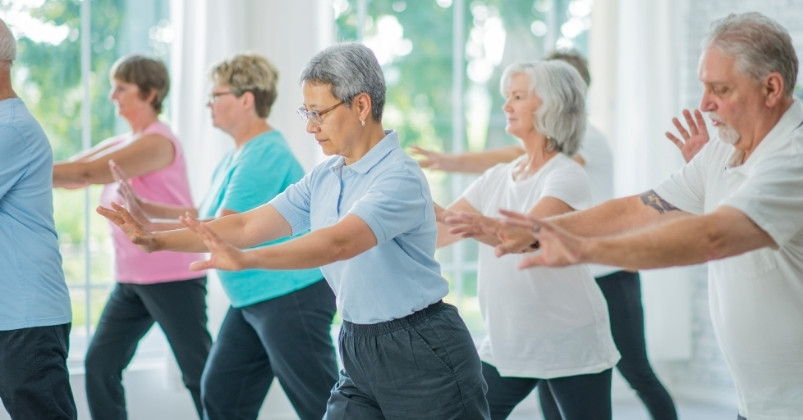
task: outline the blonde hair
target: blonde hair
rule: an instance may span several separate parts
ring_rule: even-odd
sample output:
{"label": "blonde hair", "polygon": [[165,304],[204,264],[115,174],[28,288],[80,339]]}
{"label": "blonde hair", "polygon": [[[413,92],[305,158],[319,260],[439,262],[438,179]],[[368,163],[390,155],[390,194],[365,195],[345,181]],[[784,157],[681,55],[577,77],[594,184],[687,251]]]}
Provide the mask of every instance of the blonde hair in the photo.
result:
{"label": "blonde hair", "polygon": [[267,118],[270,113],[271,108],[277,97],[276,85],[278,80],[278,69],[266,58],[257,54],[246,53],[236,55],[213,66],[210,72],[210,79],[216,84],[227,85],[235,96],[241,96],[246,92],[251,92],[254,97],[255,107],[258,117]]}

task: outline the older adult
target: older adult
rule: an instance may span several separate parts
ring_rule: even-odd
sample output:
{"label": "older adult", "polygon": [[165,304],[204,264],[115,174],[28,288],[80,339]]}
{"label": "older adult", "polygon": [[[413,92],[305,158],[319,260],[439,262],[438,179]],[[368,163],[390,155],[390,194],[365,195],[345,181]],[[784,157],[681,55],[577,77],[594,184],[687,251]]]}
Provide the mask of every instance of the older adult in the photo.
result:
{"label": "older adult", "polygon": [[10,72],[16,56],[16,40],[4,21],[0,19],[0,140],[0,243],[5,244],[0,256],[0,270],[4,271],[0,285],[0,399],[13,419],[75,419],[77,415],[66,363],[68,353],[71,316],[69,295],[61,265],[61,259],[53,218],[52,185],[52,152],[46,135],[12,88]]}
{"label": "older adult", "polygon": [[[231,303],[204,369],[202,380],[202,397],[206,419],[256,419],[274,377],[280,382],[300,419],[319,419],[323,416],[331,389],[337,379],[337,363],[330,330],[335,310],[335,297],[318,268],[289,271],[265,270],[219,271],[218,275]],[[208,104],[214,125],[231,136],[234,146],[221,160],[213,174],[212,188],[204,198],[198,214],[206,220],[247,211],[266,203],[304,175],[304,170],[293,154],[283,135],[265,121],[277,96],[278,71],[266,58],[255,54],[239,54],[213,65],[210,74],[213,85]],[[150,229],[162,230],[182,227],[177,219],[187,211],[195,213],[195,208],[165,205],[138,198],[127,182],[122,182],[128,206],[144,219]],[[174,219],[174,223],[151,220]]]}
{"label": "older adult", "polygon": [[[589,267],[607,303],[613,339],[622,356],[616,367],[644,404],[653,420],[677,420],[677,412],[671,397],[651,367],[647,352],[644,327],[644,315],[641,299],[640,273],[609,266],[593,264]],[[586,124],[585,134],[572,158],[583,166],[588,176],[592,199],[591,204],[595,205],[614,197],[613,178],[613,154],[604,135],[590,124]],[[509,162],[525,152],[521,145],[457,154],[438,153],[415,146],[413,152],[424,157],[419,161],[422,166],[441,170],[463,172],[481,172],[496,164]],[[680,140],[673,135],[667,134],[683,153],[684,157],[698,149],[704,141],[701,136],[705,131],[705,124],[698,130],[699,125],[691,121],[688,133],[676,118],[674,122],[684,140]],[[588,88],[591,82],[587,60],[579,52],[572,50],[560,50],[548,53],[544,59],[564,61],[576,69]],[[538,387],[540,405],[545,418],[549,420],[560,420],[561,416],[549,386],[545,383]],[[687,123],[692,118],[686,110]]]}
{"label": "older adult", "polygon": [[708,262],[710,310],[717,338],[733,375],[738,395],[740,417],[752,420],[798,418],[803,411],[803,367],[799,350],[803,344],[803,285],[803,218],[799,217],[803,206],[799,192],[803,189],[803,106],[792,96],[799,63],[789,35],[783,27],[759,13],[733,14],[712,24],[711,32],[704,42],[698,75],[705,88],[699,110],[709,113],[718,140],[709,142],[687,165],[655,189],[636,196],[610,201],[588,210],[547,221],[510,213],[508,239],[497,251],[503,254],[537,238],[542,252],[525,260],[521,266],[544,265],[560,266],[581,262],[598,262],[637,268],[663,267]]}
{"label": "older adult", "polygon": [[[189,217],[182,219],[190,229],[156,233],[147,232],[120,206],[97,209],[127,232],[131,240],[147,250],[170,249],[192,252],[212,251],[210,259],[192,264],[194,269],[300,269],[320,266],[335,293],[343,324],[338,341],[343,368],[328,402],[325,419],[441,419],[445,418],[482,419],[489,417],[479,359],[468,331],[454,307],[441,301],[449,289],[434,258],[437,229],[429,188],[419,166],[400,149],[397,132],[384,130],[381,122],[385,99],[385,85],[382,71],[372,51],[359,43],[346,43],[329,47],[312,58],[302,73],[304,106],[298,110],[325,154],[335,155],[268,203],[250,211],[222,217],[206,224]],[[243,252],[238,249],[307,230],[311,232],[293,240]]]}
{"label": "older adult", "polygon": [[[139,341],[156,322],[160,325],[175,356],[185,384],[200,416],[202,412],[200,393],[201,374],[211,345],[211,337],[206,326],[206,277],[187,268],[193,256],[172,252],[146,253],[131,244],[124,233],[110,223],[114,249],[115,285],[107,302],[89,346],[85,360],[87,397],[92,417],[98,419],[120,419],[127,418],[121,372],[132,360]],[[108,163],[112,160],[131,177],[131,187],[142,197],[179,206],[191,206],[192,202],[181,145],[168,126],[157,119],[170,86],[167,70],[162,61],[139,55],[121,57],[113,66],[110,73],[112,88],[110,97],[120,115],[132,127],[130,132],[106,140],[64,162],[57,162],[53,168],[53,184],[57,187],[75,188],[93,184],[105,184],[100,203],[107,205],[123,202]]]}
{"label": "older adult", "polygon": [[[538,385],[551,388],[564,419],[611,419],[611,388],[612,368],[620,358],[611,336],[606,303],[588,268],[584,265],[557,269],[551,268],[523,271],[516,269],[522,255],[495,258],[493,247],[500,241],[494,236],[473,236],[484,243],[479,249],[478,292],[487,334],[479,348],[484,377],[488,385],[487,397],[492,418],[503,419]],[[577,71],[560,60],[512,64],[502,75],[501,91],[505,99],[503,109],[507,117],[506,131],[520,141],[526,153],[509,164],[498,165],[486,171],[447,209],[436,212],[441,220],[451,212],[496,216],[499,208],[512,208],[545,217],[588,207],[592,201],[588,179],[581,166],[570,158],[579,146],[585,130],[584,83]],[[445,245],[461,239],[460,230],[450,233],[447,226],[441,225],[438,244]]]}

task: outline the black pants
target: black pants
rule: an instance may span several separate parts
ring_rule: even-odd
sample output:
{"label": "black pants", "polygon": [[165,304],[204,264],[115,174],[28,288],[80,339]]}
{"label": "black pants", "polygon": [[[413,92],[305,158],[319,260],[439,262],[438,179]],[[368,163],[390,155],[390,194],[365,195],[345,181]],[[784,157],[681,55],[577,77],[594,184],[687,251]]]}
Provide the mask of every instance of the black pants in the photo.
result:
{"label": "black pants", "polygon": [[70,385],[66,361],[68,355],[70,323],[62,325],[28,328],[0,332],[0,399],[13,420],[66,419],[77,419],[76,407]]}
{"label": "black pants", "polygon": [[[595,279],[607,301],[613,339],[622,357],[616,367],[641,399],[653,420],[677,420],[677,413],[672,398],[654,373],[647,357],[644,329],[643,309],[641,299],[640,277],[638,273],[620,271]],[[540,401],[544,416],[548,420],[562,419],[548,386],[539,386]]]}
{"label": "black pants", "polygon": [[256,419],[273,380],[277,378],[300,419],[319,420],[323,417],[331,390],[337,380],[337,359],[331,333],[331,325],[335,310],[335,296],[327,283],[323,280],[288,294],[241,308],[229,308],[206,364],[203,375],[202,392],[206,420]]}
{"label": "black pants", "polygon": [[102,313],[96,332],[90,343],[85,360],[87,398],[92,418],[98,420],[127,419],[124,391],[122,384],[122,373],[134,356],[138,343],[154,323],[158,323],[163,330],[181,371],[184,384],[189,390],[199,416],[202,415],[200,388],[202,371],[211,346],[211,337],[207,329],[206,302],[206,277],[194,279],[146,285],[117,283]]}

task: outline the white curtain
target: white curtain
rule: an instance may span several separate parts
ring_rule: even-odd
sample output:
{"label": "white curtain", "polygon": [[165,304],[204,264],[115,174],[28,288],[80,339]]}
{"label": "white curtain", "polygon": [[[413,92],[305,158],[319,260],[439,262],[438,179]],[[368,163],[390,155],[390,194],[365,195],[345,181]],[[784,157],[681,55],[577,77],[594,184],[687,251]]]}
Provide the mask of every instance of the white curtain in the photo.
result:
{"label": "white curtain", "polygon": [[[211,86],[208,77],[208,69],[217,62],[234,54],[247,51],[265,55],[279,70],[278,96],[268,122],[284,134],[305,169],[310,169],[320,158],[320,152],[295,111],[302,101],[298,76],[309,58],[332,42],[334,38],[334,25],[331,4],[325,0],[295,0],[291,2],[276,0],[173,0],[171,13],[175,35],[171,60],[172,84],[170,98],[173,111],[172,125],[184,145],[194,200],[197,204],[207,191],[213,169],[223,153],[234,145],[230,137],[212,126],[209,109],[205,106]],[[209,281],[209,328],[215,335],[229,302],[216,278]]]}
{"label": "white curtain", "polygon": [[[594,78],[589,94],[592,122],[608,134],[615,157],[615,189],[618,196],[641,193],[654,187],[684,163],[681,154],[664,136],[664,132],[672,129],[671,118],[681,114],[678,105],[679,49],[682,44],[678,38],[679,12],[676,2],[669,0],[596,0],[594,4],[590,51],[590,64]],[[641,271],[648,346],[653,359],[684,359],[691,355],[691,277],[693,268],[674,268],[672,269]]]}

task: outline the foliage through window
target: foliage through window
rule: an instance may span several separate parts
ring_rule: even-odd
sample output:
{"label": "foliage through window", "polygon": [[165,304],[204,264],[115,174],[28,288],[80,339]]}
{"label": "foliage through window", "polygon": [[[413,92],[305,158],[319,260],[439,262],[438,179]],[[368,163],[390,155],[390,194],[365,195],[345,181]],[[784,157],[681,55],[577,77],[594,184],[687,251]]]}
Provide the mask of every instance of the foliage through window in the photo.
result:
{"label": "foliage through window", "polygon": [[[128,128],[115,114],[115,109],[109,98],[110,87],[109,68],[118,57],[131,53],[152,54],[167,62],[171,39],[171,27],[168,17],[169,3],[156,0],[0,0],[0,10],[4,11],[3,17],[18,40],[18,56],[12,72],[13,82],[17,92],[42,125],[50,140],[56,161],[66,159],[80,151]],[[93,211],[99,201],[100,187],[77,190],[54,189],[55,224],[58,231],[64,271],[71,295],[73,318],[70,361],[82,360],[86,349],[87,340],[96,324],[114,281],[111,268],[112,246],[105,220]],[[89,33],[82,32],[84,16],[88,16]],[[82,57],[88,57],[89,69],[82,68]],[[81,14],[84,7],[88,7],[88,15]],[[156,345],[154,351],[160,352],[160,346]],[[90,37],[87,44],[83,37]],[[169,114],[169,109],[161,117]]]}
{"label": "foliage through window", "polygon": [[[333,4],[338,41],[360,40],[374,50],[385,72],[388,90],[383,120],[385,128],[398,130],[403,147],[414,145],[446,152],[476,151],[511,144],[515,141],[505,133],[505,117],[501,110],[503,101],[499,91],[499,79],[504,68],[513,62],[537,60],[555,48],[574,48],[585,54],[587,50],[587,33],[590,26],[591,0],[433,0],[429,1],[395,0],[334,0]],[[473,334],[482,334],[482,327],[476,289],[477,244],[472,241],[462,241],[437,252],[444,274],[451,284],[450,302],[456,303]],[[446,206],[467,187],[473,177],[429,171],[428,176],[435,201]]]}

